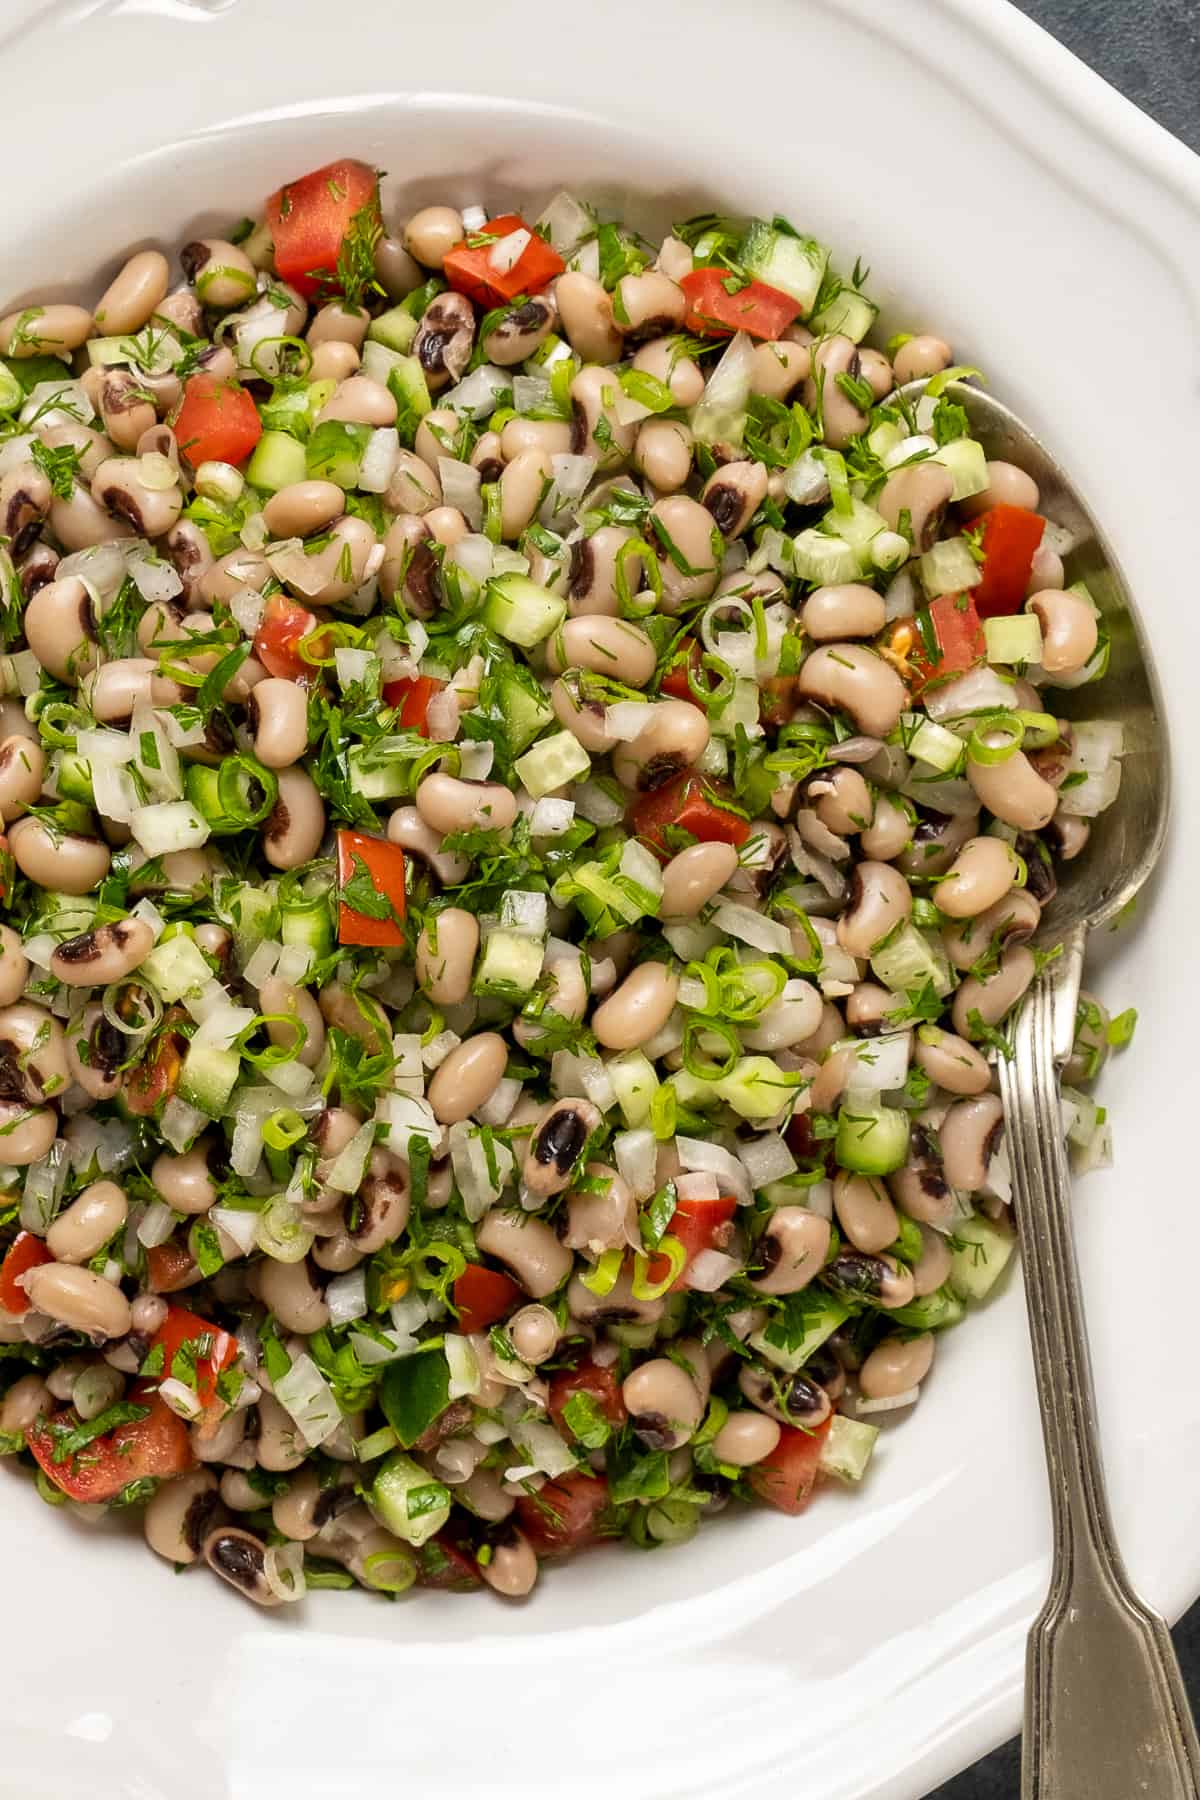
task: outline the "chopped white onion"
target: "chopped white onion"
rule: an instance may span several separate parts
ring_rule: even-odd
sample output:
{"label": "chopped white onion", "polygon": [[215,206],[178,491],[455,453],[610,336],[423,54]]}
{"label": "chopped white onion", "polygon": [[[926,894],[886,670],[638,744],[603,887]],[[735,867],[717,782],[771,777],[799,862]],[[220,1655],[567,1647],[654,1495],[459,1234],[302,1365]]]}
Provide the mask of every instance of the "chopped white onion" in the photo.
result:
{"label": "chopped white onion", "polygon": [[306,1351],[294,1359],[289,1370],[274,1383],[274,1396],[291,1417],[308,1445],[315,1448],[327,1440],[341,1425],[342,1417],[332,1390]]}
{"label": "chopped white onion", "polygon": [[375,1122],[372,1118],[363,1124],[336,1158],[324,1178],[327,1186],[347,1195],[357,1193],[363,1181],[369,1156],[374,1144],[376,1128]]}
{"label": "chopped white onion", "polygon": [[[885,591],[885,620],[890,621],[913,616],[920,596],[914,571],[909,567],[904,567],[892,578]],[[925,695],[925,702],[928,710],[928,702],[936,688]]]}
{"label": "chopped white onion", "polygon": [[465,1122],[457,1122],[449,1128],[448,1139],[452,1166],[467,1217],[472,1223],[477,1222],[498,1199],[514,1170],[514,1158],[508,1146],[493,1139],[487,1149],[478,1130]]}
{"label": "chopped white onion", "polygon": [[137,1241],[146,1248],[161,1246],[171,1235],[177,1222],[177,1215],[165,1202],[158,1200],[149,1206],[137,1230]]}
{"label": "chopped white onion", "polygon": [[833,1219],[833,1187],[831,1182],[823,1180],[813,1184],[804,1191],[804,1203],[809,1211],[828,1220]]}
{"label": "chopped white onion", "polygon": [[636,739],[650,723],[655,714],[655,707],[643,702],[619,702],[605,708],[604,723],[606,731],[614,738],[626,742]]}
{"label": "chopped white onion", "polygon": [[708,1248],[697,1253],[688,1266],[683,1284],[693,1291],[710,1293],[714,1292],[741,1270],[743,1265],[739,1259],[723,1252]]}
{"label": "chopped white onion", "polygon": [[629,1187],[636,1200],[648,1200],[657,1188],[656,1171],[658,1146],[653,1131],[647,1127],[617,1133],[612,1142],[618,1171]]}
{"label": "chopped white onion", "polygon": [[914,1387],[899,1394],[873,1399],[859,1398],[856,1403],[855,1414],[860,1417],[902,1409],[915,1404],[919,1398],[919,1387]]}
{"label": "chopped white onion", "polygon": [[513,376],[512,391],[512,403],[518,414],[529,415],[546,406],[550,398],[551,388],[549,377],[542,372],[531,374],[517,374]]}
{"label": "chopped white onion", "polygon": [[217,1228],[234,1242],[243,1256],[249,1255],[255,1247],[259,1215],[257,1211],[241,1208],[216,1206],[211,1209],[207,1217]]}
{"label": "chopped white onion", "polygon": [[534,837],[555,837],[564,835],[569,832],[574,822],[576,808],[573,801],[546,797],[536,802],[530,815],[530,830]]}
{"label": "chopped white onion", "polygon": [[852,1065],[848,1078],[848,1086],[857,1092],[876,1098],[881,1093],[890,1092],[903,1087],[907,1079],[911,1050],[911,1034],[907,1032],[882,1034],[852,1041]]}
{"label": "chopped white onion", "polygon": [[460,778],[469,781],[484,781],[489,777],[494,763],[495,745],[491,739],[464,741],[460,747]]}
{"label": "chopped white onion", "polygon": [[207,1115],[197,1108],[184,1101],[177,1095],[172,1095],[164,1107],[160,1128],[163,1138],[180,1154],[186,1152],[199,1134],[209,1122]]}
{"label": "chopped white onion", "polygon": [[177,1378],[171,1377],[158,1382],[158,1395],[176,1415],[189,1422],[198,1418],[202,1409],[202,1403],[196,1391]]}
{"label": "chopped white onion", "polygon": [[527,228],[521,227],[506,234],[491,245],[488,252],[488,263],[497,273],[506,274],[515,268],[531,242],[531,233]]}
{"label": "chopped white onion", "polygon": [[44,1237],[59,1209],[69,1169],[67,1143],[59,1137],[41,1159],[28,1165],[25,1177],[19,1219],[21,1227],[35,1236]]}
{"label": "chopped white onion", "polygon": [[516,1078],[504,1077],[486,1101],[475,1108],[475,1116],[480,1123],[495,1128],[501,1128],[507,1123],[521,1095],[523,1083]]}
{"label": "chopped white onion", "polygon": [[472,532],[479,532],[482,522],[481,478],[479,470],[460,460],[440,456],[437,466],[445,505],[457,508],[463,515]]}
{"label": "chopped white onion", "polygon": [[499,396],[511,390],[512,377],[509,371],[484,363],[439,399],[439,405],[458,412],[464,412],[476,419],[486,418],[496,408]]}
{"label": "chopped white onion", "polygon": [[726,442],[736,446],[741,444],[753,376],[755,345],[747,333],[738,331],[734,336],[710,376],[700,399],[692,410],[691,425],[697,441],[708,444]]}
{"label": "chopped white onion", "polygon": [[365,1264],[346,1273],[335,1277],[325,1288],[325,1300],[329,1309],[331,1322],[335,1327],[342,1326],[366,1315],[368,1311]]}
{"label": "chopped white onion", "polygon": [[371,651],[362,648],[339,646],[335,649],[334,658],[335,674],[340,687],[345,691],[351,687],[368,683],[377,665],[377,659]]}
{"label": "chopped white onion", "polygon": [[356,486],[367,492],[385,494],[400,460],[400,445],[398,432],[394,425],[373,430],[363,454]]}
{"label": "chopped white onion", "polygon": [[625,803],[615,798],[595,781],[588,780],[574,789],[574,802],[578,813],[585,820],[602,828],[617,823],[624,818]]}
{"label": "chopped white onion", "polygon": [[1014,696],[1013,683],[984,663],[955,679],[929,687],[924,692],[922,702],[929,716],[939,723],[983,711],[1006,710],[1013,705]]}
{"label": "chopped white onion", "polygon": [[656,897],[661,897],[663,890],[662,866],[652,852],[634,838],[630,838],[623,844],[619,865],[620,874],[633,881]]}
{"label": "chopped white onion", "polygon": [[283,946],[275,940],[264,939],[255,948],[246,962],[243,970],[244,980],[257,989],[274,976],[276,968]]}
{"label": "chopped white onion", "polygon": [[675,1178],[676,1191],[680,1199],[691,1201],[711,1201],[720,1198],[720,1187],[716,1177],[711,1171],[705,1170],[681,1175]]}
{"label": "chopped white onion", "polygon": [[481,586],[492,575],[495,557],[495,549],[490,540],[484,536],[476,533],[465,536],[447,550],[445,558]]}
{"label": "chopped white onion", "polygon": [[443,1347],[450,1374],[448,1393],[451,1400],[477,1394],[480,1389],[482,1377],[477,1356],[468,1338],[462,1334],[447,1332],[444,1338]]}
{"label": "chopped white onion", "polygon": [[737,1155],[745,1170],[751,1186],[757,1190],[772,1182],[780,1180],[795,1172],[797,1165],[791,1151],[778,1132],[769,1132],[738,1144]]}
{"label": "chopped white onion", "polygon": [[455,1031],[444,1030],[422,1047],[422,1064],[425,1071],[430,1072],[436,1070],[449,1054],[463,1040]]}
{"label": "chopped white onion", "polygon": [[536,222],[541,234],[545,236],[557,253],[565,259],[587,238],[595,232],[595,219],[589,210],[564,190],[555,195]]}
{"label": "chopped white onion", "polygon": [[311,946],[300,944],[283,946],[274,973],[279,980],[295,985],[303,981],[312,966],[315,954]]}
{"label": "chopped white onion", "polygon": [[686,1171],[704,1171],[712,1173],[717,1179],[719,1188],[733,1193],[741,1204],[750,1204],[753,1197],[746,1171],[739,1160],[719,1144],[678,1135],[675,1141],[681,1167]]}
{"label": "chopped white onion", "polygon": [[830,492],[828,475],[822,459],[810,449],[803,452],[796,461],[783,470],[782,479],[785,492],[792,502],[799,505],[814,505],[822,503],[828,498]]}
{"label": "chopped white onion", "polygon": [[729,936],[766,952],[789,956],[794,952],[789,928],[780,921],[770,919],[748,906],[722,899],[717,902],[712,915],[712,924]]}
{"label": "chopped white onion", "polygon": [[426,710],[426,724],[431,741],[442,743],[453,742],[457,735],[460,725],[460,701],[456,690],[451,686],[447,686],[432,696]]}
{"label": "chopped white onion", "polygon": [[197,848],[207,842],[211,828],[190,801],[179,800],[135,808],[130,821],[132,835],[150,858],[181,850]]}
{"label": "chopped white onion", "polygon": [[238,1113],[230,1149],[231,1167],[237,1175],[246,1178],[254,1175],[258,1168],[263,1153],[263,1115],[256,1113]]}
{"label": "chopped white onion", "polygon": [[[537,1419],[522,1419],[510,1426],[510,1435],[513,1442],[525,1455],[533,1469],[552,1478],[573,1471],[576,1466],[574,1454],[554,1427],[548,1423]],[[505,1470],[506,1479],[515,1479],[511,1470]]]}
{"label": "chopped white onion", "polygon": [[[182,592],[182,582],[174,567],[151,553],[147,546],[140,544],[128,550],[126,560],[129,573],[142,598],[149,603],[168,602]],[[165,486],[173,486],[178,473],[168,465],[169,478]]]}
{"label": "chopped white onion", "polygon": [[156,943],[166,929],[166,920],[150,899],[144,897],[135,904],[131,910],[131,916],[139,918],[150,927]]}

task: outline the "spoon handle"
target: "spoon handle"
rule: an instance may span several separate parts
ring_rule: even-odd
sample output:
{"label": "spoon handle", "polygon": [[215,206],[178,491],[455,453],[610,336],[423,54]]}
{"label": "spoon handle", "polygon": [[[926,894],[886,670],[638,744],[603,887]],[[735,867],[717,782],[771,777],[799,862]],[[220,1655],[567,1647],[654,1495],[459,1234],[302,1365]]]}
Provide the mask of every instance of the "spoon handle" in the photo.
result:
{"label": "spoon handle", "polygon": [[1200,1794],[1200,1749],[1169,1633],[1163,1619],[1135,1595],[1116,1543],[1100,1458],[1091,1370],[1071,1225],[1070,1188],[1060,1125],[1058,1073],[1071,1047],[1082,963],[1083,932],[1067,939],[1062,955],[1034,981],[1014,1027],[1012,1056],[1000,1069],[1034,1359],[1053,1513],[1053,1565],[1049,1593],[1028,1637],[1021,1800],[1195,1800]]}

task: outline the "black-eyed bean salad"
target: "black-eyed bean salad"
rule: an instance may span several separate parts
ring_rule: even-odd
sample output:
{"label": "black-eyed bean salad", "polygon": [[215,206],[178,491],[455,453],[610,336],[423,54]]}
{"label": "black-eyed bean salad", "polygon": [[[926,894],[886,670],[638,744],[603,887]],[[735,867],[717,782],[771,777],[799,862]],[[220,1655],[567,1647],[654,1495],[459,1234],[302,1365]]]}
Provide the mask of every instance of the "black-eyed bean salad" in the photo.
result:
{"label": "black-eyed bean salad", "polygon": [[[1039,966],[1029,942],[1056,879],[1120,784],[1120,728],[1059,720],[1053,693],[1103,676],[1107,635],[1090,596],[1065,570],[1029,475],[986,458],[952,389],[951,349],[931,335],[867,347],[876,307],[785,220],[691,219],[655,246],[562,193],[537,220],[431,205],[390,236],[374,170],[347,160],[288,184],[227,238],[132,254],[93,308],[46,299],[0,320],[0,810],[6,836],[0,985],[0,1446],[59,1507],[139,1507],[150,1547],[173,1564],[202,1563],[266,1607],[318,1587],[532,1589],[543,1560],[606,1537],[672,1545],[734,1501],[800,1512],[820,1480],[861,1481],[886,1414],[914,1405],[941,1333],[993,1287],[1013,1248],[996,1063],[1004,1021]],[[1107,1154],[1105,1117],[1083,1090],[1132,1025],[1085,1000],[1064,1120],[1082,1165]]]}

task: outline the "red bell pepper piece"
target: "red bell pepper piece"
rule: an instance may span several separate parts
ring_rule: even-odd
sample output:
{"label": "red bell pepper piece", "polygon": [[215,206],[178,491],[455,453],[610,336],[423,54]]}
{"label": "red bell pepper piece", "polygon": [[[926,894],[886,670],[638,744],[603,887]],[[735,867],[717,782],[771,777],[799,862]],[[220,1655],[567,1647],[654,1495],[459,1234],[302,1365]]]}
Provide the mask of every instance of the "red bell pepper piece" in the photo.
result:
{"label": "red bell pepper piece", "polygon": [[628,822],[634,834],[664,859],[674,854],[664,834],[673,827],[688,833],[698,842],[718,841],[740,846],[751,835],[748,820],[717,802],[724,796],[717,785],[693,774],[685,773],[663,787],[641,797],[629,808]]}
{"label": "red bell pepper piece", "polygon": [[794,322],[801,310],[799,302],[788,294],[757,280],[738,287],[738,278],[717,267],[695,269],[682,277],[680,284],[688,300],[685,328],[698,335],[720,337],[743,331],[761,340],[776,340]]}
{"label": "red bell pepper piece", "polygon": [[399,724],[403,728],[415,730],[424,737],[429,737],[427,716],[429,704],[436,694],[442,691],[447,684],[432,677],[419,676],[397,679],[383,684],[382,694],[385,705],[400,708]]}
{"label": "red bell pepper piece", "polygon": [[588,1356],[571,1369],[558,1371],[550,1378],[548,1408],[557,1428],[570,1440],[572,1434],[565,1415],[567,1405],[576,1394],[583,1393],[590,1397],[611,1426],[618,1428],[624,1424],[627,1414],[615,1366],[598,1364]]}
{"label": "red bell pepper piece", "polygon": [[32,1233],[21,1230],[9,1248],[0,1267],[0,1305],[9,1315],[22,1316],[29,1308],[31,1303],[18,1279],[28,1271],[54,1260],[43,1241]]}
{"label": "red bell pepper piece", "polygon": [[469,1264],[453,1284],[453,1303],[458,1313],[459,1330],[467,1334],[486,1330],[512,1310],[521,1298],[521,1290],[516,1282],[505,1273],[477,1264]]}
{"label": "red bell pepper piece", "polygon": [[254,654],[272,676],[306,685],[314,684],[319,678],[319,667],[300,653],[299,646],[320,624],[317,616],[300,604],[281,593],[275,593],[269,599],[259,628],[254,637]]}
{"label": "red bell pepper piece", "polygon": [[927,612],[929,627],[936,644],[936,655],[931,655],[920,628],[908,656],[913,675],[912,690],[915,697],[932,682],[945,680],[968,671],[986,657],[986,642],[981,622],[974,603],[972,593],[939,595],[930,603]]}
{"label": "red bell pepper piece", "polygon": [[833,1415],[812,1431],[784,1427],[777,1447],[749,1471],[750,1483],[759,1498],[787,1514],[796,1515],[805,1509],[816,1485],[819,1461]]}
{"label": "red bell pepper piece", "polygon": [[48,1479],[71,1499],[91,1505],[113,1499],[128,1485],[148,1477],[163,1479],[182,1474],[196,1465],[187,1425],[145,1383],[138,1383],[129,1393],[131,1403],[148,1408],[145,1416],[122,1425],[92,1441],[72,1455],[55,1462],[56,1450],[60,1452],[64,1433],[78,1427],[77,1415],[66,1409],[26,1430],[26,1444]]}
{"label": "red bell pepper piece", "polygon": [[980,583],[970,591],[977,614],[981,619],[1014,614],[1021,609],[1028,589],[1034,555],[1045,531],[1045,520],[1040,515],[1014,505],[1002,504],[991,508],[973,521],[971,530],[976,534],[983,553]]}
{"label": "red bell pepper piece", "polygon": [[406,907],[404,854],[400,846],[354,830],[344,829],[337,831],[337,859],[340,896],[339,917],[339,943],[379,947],[399,947],[406,941],[401,923]]}
{"label": "red bell pepper piece", "polygon": [[[673,1290],[685,1287],[690,1266],[700,1251],[721,1247],[728,1239],[727,1227],[736,1212],[737,1200],[729,1195],[710,1199],[680,1199],[666,1231],[683,1245],[687,1260],[672,1285]],[[651,1259],[647,1278],[652,1284],[665,1279],[670,1267],[669,1260],[659,1255]]]}
{"label": "red bell pepper piece", "polygon": [[[486,308],[502,305],[519,294],[536,294],[565,269],[565,262],[518,214],[507,214],[488,221],[481,230],[450,250],[444,260],[443,273],[450,286]],[[508,269],[498,268],[490,259],[496,244],[518,230],[530,231],[530,240],[515,263]]]}
{"label": "red bell pepper piece", "polygon": [[340,159],[281,187],[266,203],[265,216],[273,238],[275,271],[305,297],[341,293],[344,286],[338,266],[346,238],[356,235],[371,252],[382,228],[376,170],[353,159]]}
{"label": "red bell pepper piece", "polygon": [[237,465],[249,457],[262,435],[262,425],[252,395],[236,381],[201,371],[188,379],[173,429],[179,451],[193,468],[211,459]]}
{"label": "red bell pepper piece", "polygon": [[[222,1328],[181,1306],[170,1306],[165,1319],[151,1340],[149,1355],[160,1345],[163,1351],[163,1367],[154,1380],[172,1379],[174,1360],[185,1343],[189,1350],[174,1377],[187,1380],[194,1388],[201,1402],[207,1407],[217,1396],[217,1377],[236,1360],[238,1349],[237,1339]],[[193,1380],[191,1364],[196,1366]]]}

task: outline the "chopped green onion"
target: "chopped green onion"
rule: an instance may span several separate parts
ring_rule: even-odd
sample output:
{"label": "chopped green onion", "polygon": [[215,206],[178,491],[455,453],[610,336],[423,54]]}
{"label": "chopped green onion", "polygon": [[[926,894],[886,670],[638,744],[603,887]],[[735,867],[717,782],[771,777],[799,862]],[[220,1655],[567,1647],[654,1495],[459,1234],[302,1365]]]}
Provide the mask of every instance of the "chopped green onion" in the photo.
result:
{"label": "chopped green onion", "polygon": [[612,1291],[620,1274],[623,1260],[623,1252],[619,1249],[612,1249],[604,1252],[593,1269],[579,1278],[588,1290],[599,1297],[603,1297]]}
{"label": "chopped green onion", "polygon": [[662,1237],[655,1255],[668,1258],[668,1272],[662,1281],[654,1283],[649,1280],[650,1258],[639,1252],[634,1256],[634,1273],[631,1286],[632,1297],[640,1301],[652,1301],[660,1299],[667,1293],[683,1270],[687,1261],[687,1252],[682,1242],[668,1233]]}

